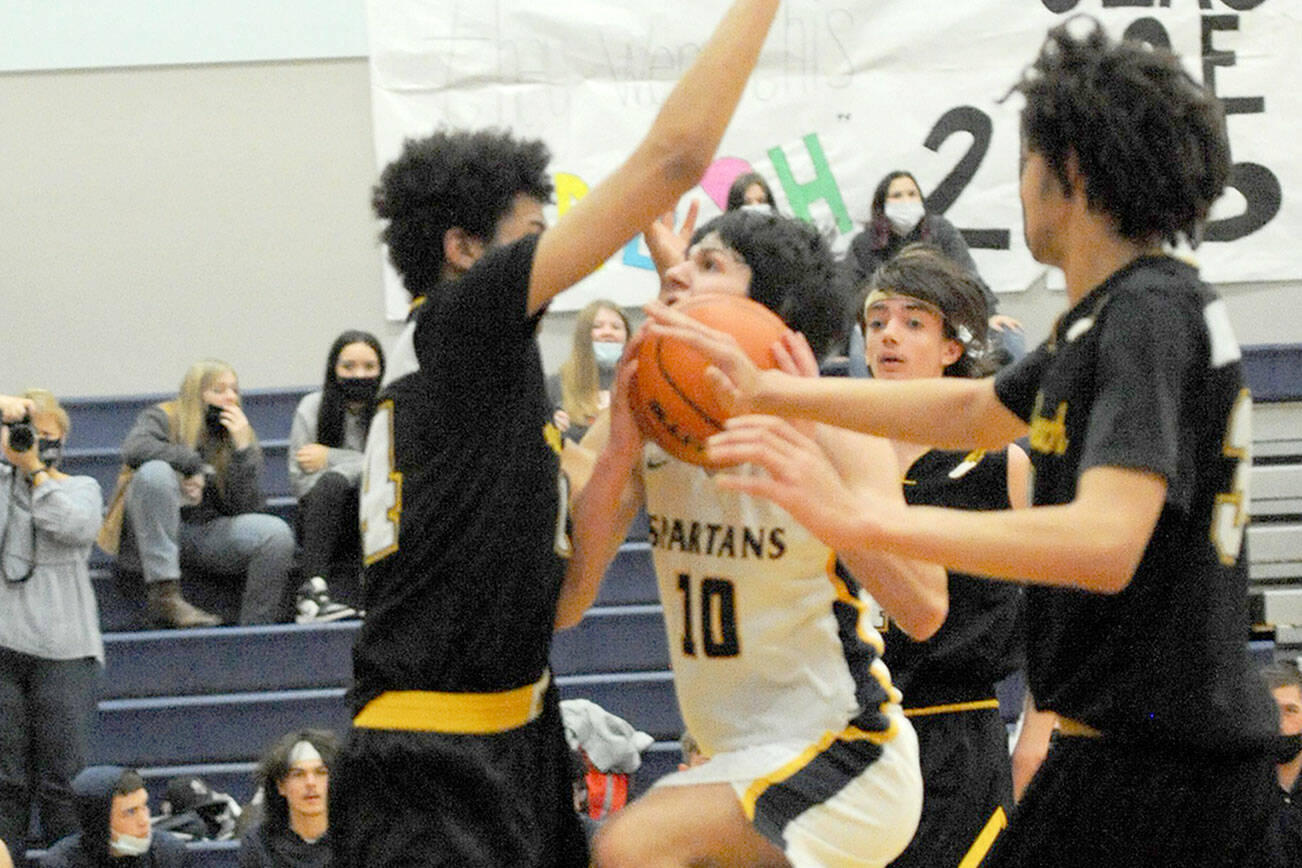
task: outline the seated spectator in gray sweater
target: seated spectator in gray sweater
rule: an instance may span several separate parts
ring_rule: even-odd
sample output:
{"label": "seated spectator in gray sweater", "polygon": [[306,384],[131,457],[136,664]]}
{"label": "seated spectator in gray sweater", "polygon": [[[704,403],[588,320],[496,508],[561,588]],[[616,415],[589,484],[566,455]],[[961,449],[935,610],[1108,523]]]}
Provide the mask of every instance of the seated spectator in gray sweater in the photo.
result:
{"label": "seated spectator in gray sweater", "polygon": [[226,362],[202,359],[188,369],[176,399],[148,408],[140,414],[123,444],[123,461],[134,473],[127,484],[120,560],[127,566],[138,566],[147,586],[149,615],[160,626],[180,627],[211,626],[220,622],[217,617],[193,606],[181,597],[179,582],[182,566],[243,579],[239,621],[242,625],[280,621],[294,549],[293,533],[284,520],[261,512],[266,504],[260,481],[263,459],[256,435],[242,409],[236,373]]}

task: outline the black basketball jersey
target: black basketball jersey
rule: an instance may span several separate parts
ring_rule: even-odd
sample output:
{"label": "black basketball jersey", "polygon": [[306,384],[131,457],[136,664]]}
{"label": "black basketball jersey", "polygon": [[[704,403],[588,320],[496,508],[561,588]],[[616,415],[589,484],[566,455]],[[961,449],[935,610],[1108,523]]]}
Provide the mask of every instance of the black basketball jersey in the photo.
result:
{"label": "black basketball jersey", "polygon": [[[897,686],[904,692],[904,708],[917,708],[993,698],[994,683],[1022,666],[1021,588],[1015,584],[986,580],[950,570],[947,577],[949,604],[946,619],[934,635],[919,643],[894,626],[883,634],[886,645],[884,659]],[[1007,450],[962,452],[932,449],[918,458],[910,467],[904,481],[904,498],[909,505],[932,505],[968,510],[1001,510],[1011,508],[1007,490]]]}
{"label": "black basketball jersey", "polygon": [[490,251],[462,278],[439,287],[418,309],[394,356],[395,378],[381,392],[368,438],[361,508],[367,614],[354,650],[353,712],[385,690],[500,691],[536,682],[547,663],[555,610],[569,545],[566,489],[559,469],[560,435],[553,426],[535,334],[539,316],[526,315],[528,284],[537,238],[532,236]]}
{"label": "black basketball jersey", "polygon": [[1167,482],[1166,502],[1130,585],[1114,596],[1038,586],[1027,590],[1028,669],[1031,688],[1039,706],[1082,721],[1114,737],[1181,744],[1211,750],[1234,750],[1271,738],[1276,728],[1274,706],[1247,658],[1246,568],[1243,541],[1248,506],[1245,487],[1250,461],[1250,395],[1242,385],[1240,355],[1224,304],[1188,264],[1161,256],[1142,258],[1115,273],[1062,316],[1048,341],[995,380],[999,400],[1029,423],[1036,506],[1072,502],[1080,474],[1095,465],[1138,469],[1160,474]]}

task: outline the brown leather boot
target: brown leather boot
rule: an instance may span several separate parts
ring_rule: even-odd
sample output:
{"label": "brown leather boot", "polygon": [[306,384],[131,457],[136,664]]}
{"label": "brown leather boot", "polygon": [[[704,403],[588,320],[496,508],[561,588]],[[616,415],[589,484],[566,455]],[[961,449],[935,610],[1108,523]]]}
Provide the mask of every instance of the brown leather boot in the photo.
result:
{"label": "brown leather boot", "polygon": [[176,628],[207,627],[219,625],[222,621],[219,617],[190,604],[181,595],[179,580],[169,580],[149,583],[147,587],[148,596],[147,607],[148,614],[157,626]]}

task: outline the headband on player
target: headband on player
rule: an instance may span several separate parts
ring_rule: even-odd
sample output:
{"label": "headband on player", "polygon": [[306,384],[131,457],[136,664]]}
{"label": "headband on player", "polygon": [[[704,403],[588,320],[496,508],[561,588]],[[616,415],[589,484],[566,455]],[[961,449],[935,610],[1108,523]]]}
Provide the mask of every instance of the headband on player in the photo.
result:
{"label": "headband on player", "polygon": [[976,349],[972,346],[973,336],[970,330],[965,325],[948,320],[940,308],[926,300],[904,293],[880,289],[874,289],[865,300],[864,306],[865,318],[868,311],[876,304],[891,298],[906,298],[938,316],[943,322],[948,321],[955,334],[955,338],[964,348],[964,353],[969,353]]}

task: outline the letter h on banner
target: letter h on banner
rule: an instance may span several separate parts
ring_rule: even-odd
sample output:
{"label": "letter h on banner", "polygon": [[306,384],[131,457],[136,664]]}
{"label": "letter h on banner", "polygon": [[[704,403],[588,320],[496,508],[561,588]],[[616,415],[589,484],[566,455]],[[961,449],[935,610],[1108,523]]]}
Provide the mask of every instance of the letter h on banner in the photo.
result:
{"label": "letter h on banner", "polygon": [[847,233],[852,230],[853,224],[816,133],[812,133],[803,137],[803,142],[808,152],[815,174],[814,179],[803,184],[796,181],[787,158],[780,146],[768,150],[768,155],[786,194],[794,215],[807,221],[812,221],[810,205],[821,199],[827,202],[840,232]]}

